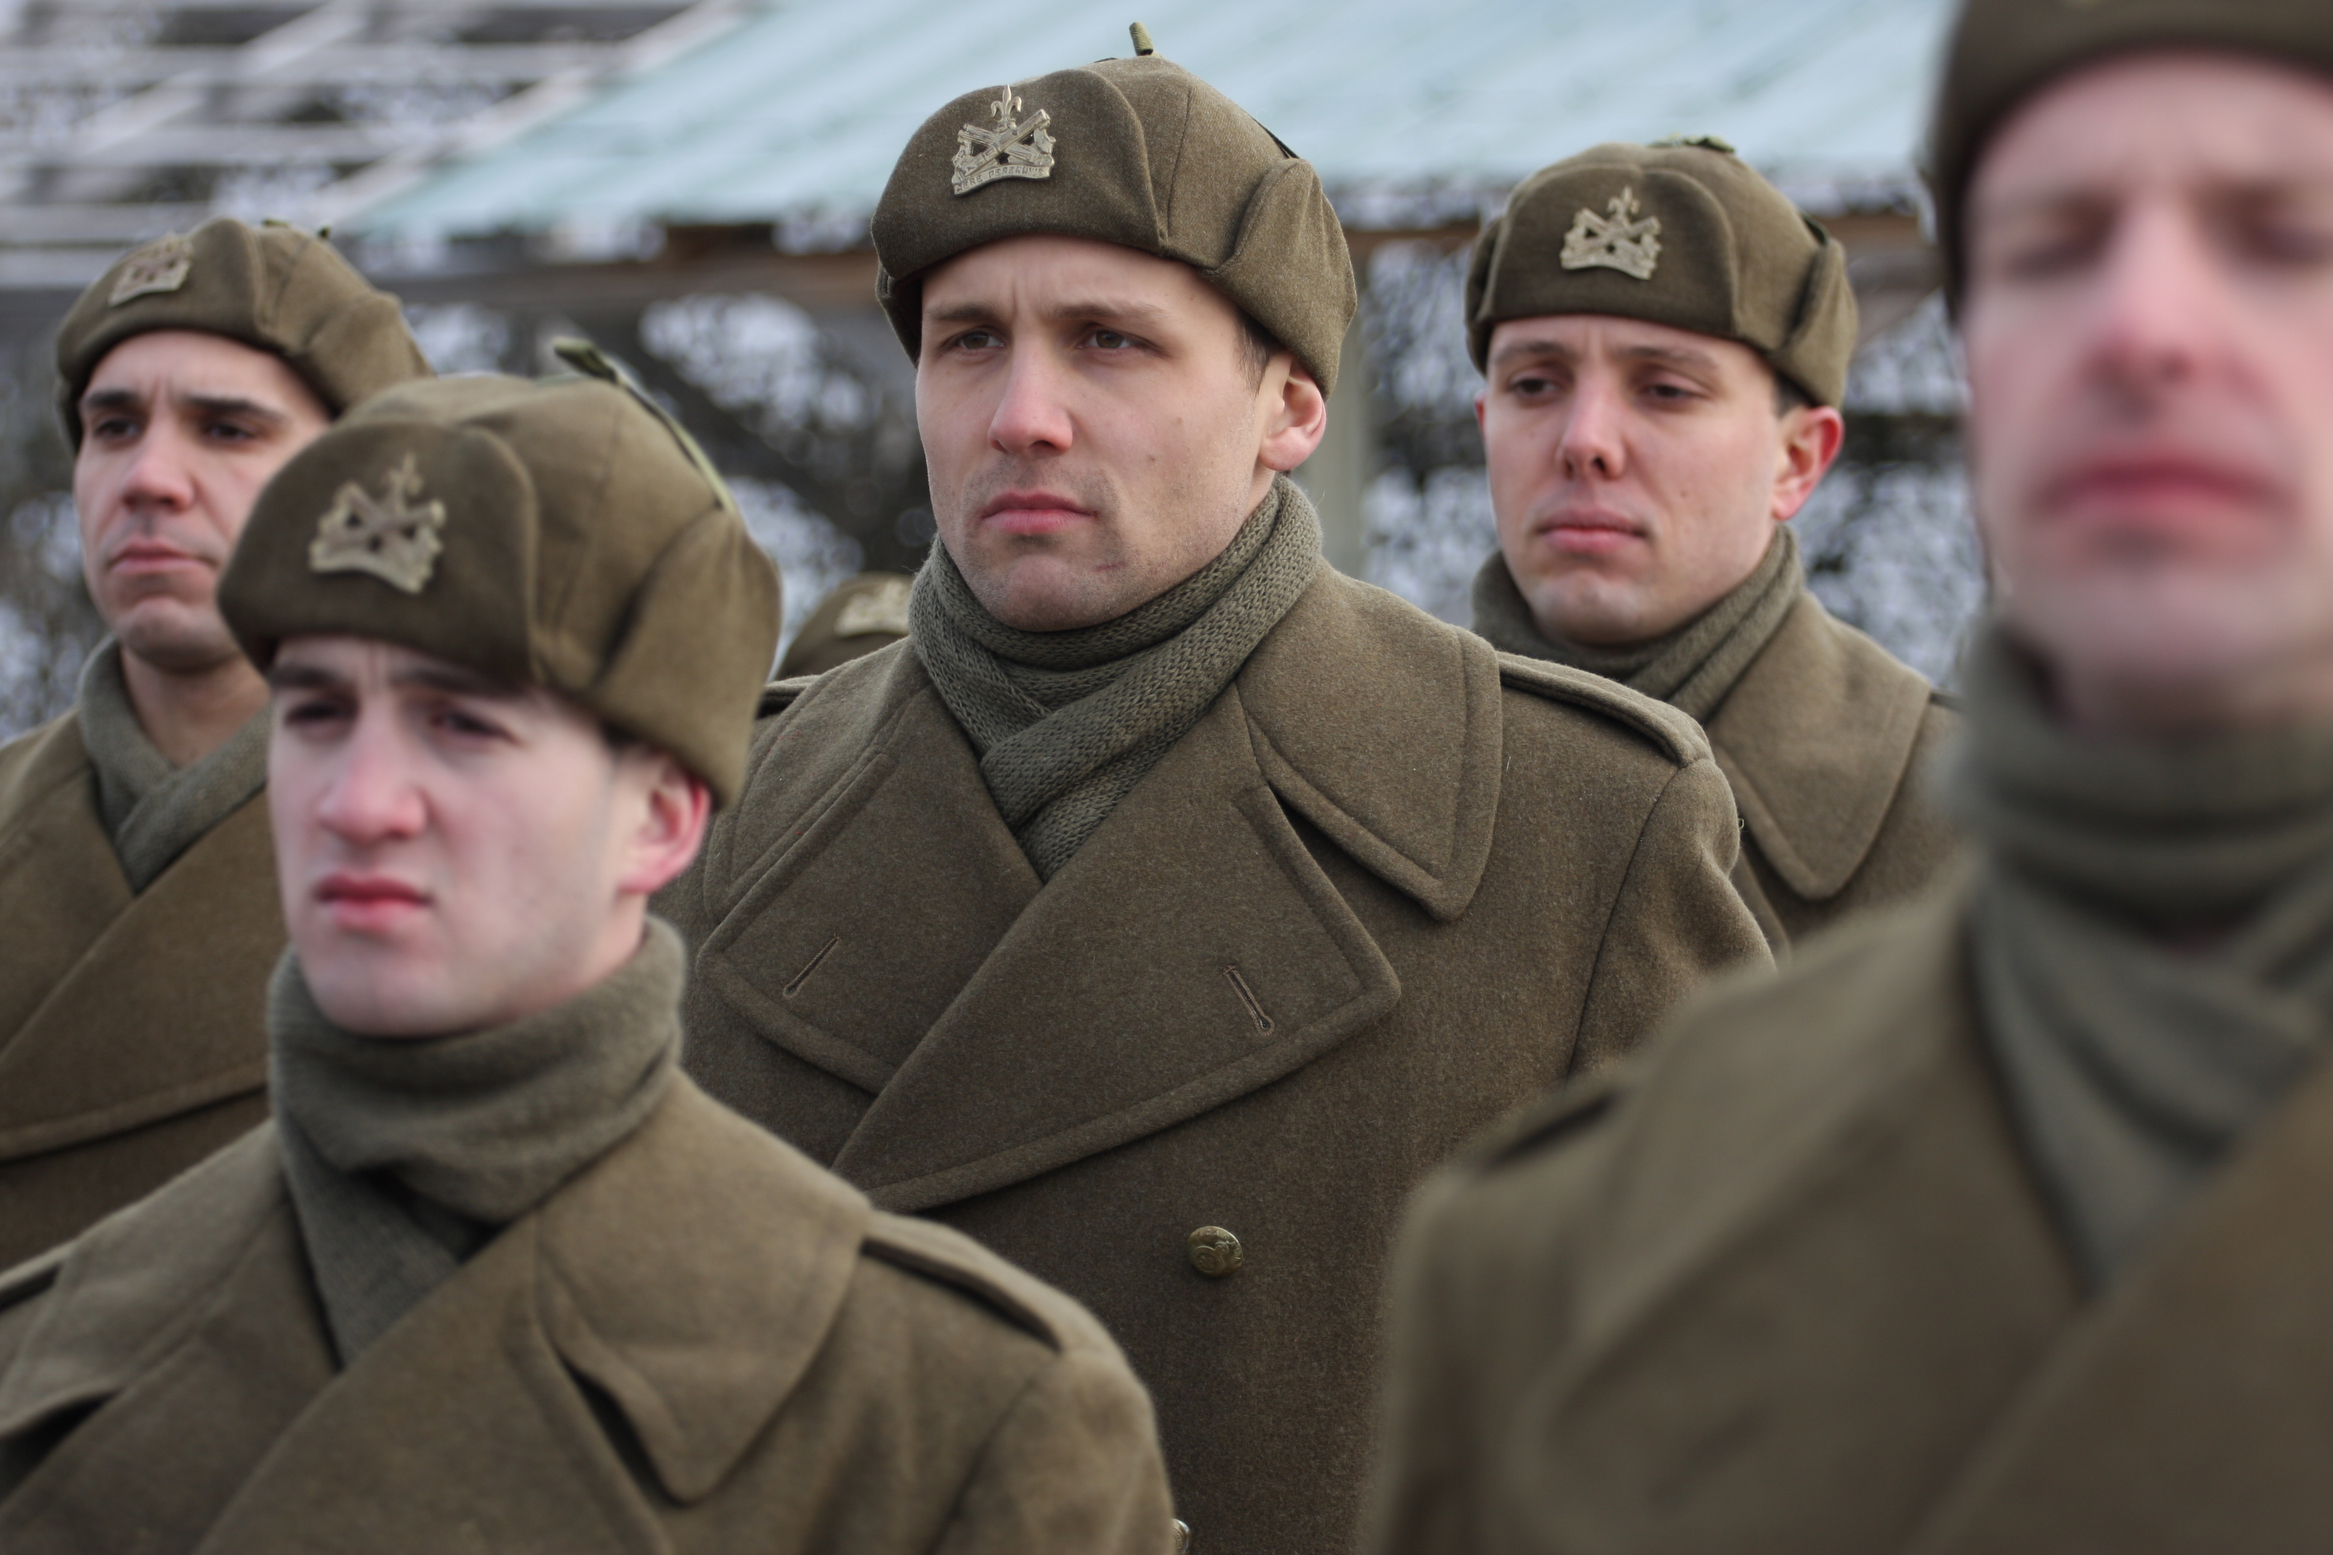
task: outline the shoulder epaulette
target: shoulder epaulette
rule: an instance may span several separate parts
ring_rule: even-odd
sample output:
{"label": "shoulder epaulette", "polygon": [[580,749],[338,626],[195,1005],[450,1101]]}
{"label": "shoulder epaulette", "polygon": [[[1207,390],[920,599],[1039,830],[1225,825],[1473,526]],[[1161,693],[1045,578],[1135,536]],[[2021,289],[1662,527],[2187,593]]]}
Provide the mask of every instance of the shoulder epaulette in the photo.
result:
{"label": "shoulder epaulette", "polygon": [[1468,1146],[1462,1159],[1477,1172],[1493,1170],[1579,1136],[1606,1118],[1627,1089],[1625,1065],[1611,1065],[1561,1086],[1557,1091],[1512,1113]]}
{"label": "shoulder epaulette", "polygon": [[963,1293],[1054,1350],[1062,1349],[1062,1340],[1053,1325],[1000,1281],[978,1266],[977,1256],[968,1258],[962,1244],[944,1229],[909,1217],[878,1215],[861,1246],[867,1256]]}
{"label": "shoulder epaulette", "polygon": [[64,1260],[75,1244],[68,1242],[0,1273],[0,1312],[42,1295],[52,1287]]}
{"label": "shoulder epaulette", "polygon": [[757,705],[756,718],[768,718],[784,711],[818,679],[814,676],[804,676],[769,681],[763,689]]}
{"label": "shoulder epaulette", "polygon": [[1703,728],[1685,713],[1606,678],[1563,665],[1501,652],[1497,656],[1502,685],[1604,715],[1631,728],[1682,765],[1710,758],[1710,748]]}
{"label": "shoulder epaulette", "polygon": [[1967,702],[1963,695],[1938,687],[1930,686],[1929,699],[1931,703],[1953,713],[1965,716],[1967,712]]}

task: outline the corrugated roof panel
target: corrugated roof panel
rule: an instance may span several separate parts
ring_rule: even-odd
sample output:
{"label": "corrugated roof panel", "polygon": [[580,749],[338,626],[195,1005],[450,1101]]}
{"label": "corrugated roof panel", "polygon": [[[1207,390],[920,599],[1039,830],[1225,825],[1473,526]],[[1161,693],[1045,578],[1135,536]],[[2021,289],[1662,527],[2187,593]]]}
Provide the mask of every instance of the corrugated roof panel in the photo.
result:
{"label": "corrugated roof panel", "polygon": [[[1723,133],[1760,165],[1881,177],[1909,175],[1949,0],[1454,0],[1430,7],[1407,0],[1138,0],[1162,51],[1215,83],[1318,165],[1332,189],[1452,180],[1504,181],[1601,139],[1647,139],[1676,131]],[[575,109],[495,149],[450,164],[352,223],[368,233],[463,236],[581,222],[770,220],[870,210],[900,146],[930,109],[961,91],[1125,52],[1129,0],[1061,0],[1027,13],[926,0],[781,0],[691,53],[605,88]]]}

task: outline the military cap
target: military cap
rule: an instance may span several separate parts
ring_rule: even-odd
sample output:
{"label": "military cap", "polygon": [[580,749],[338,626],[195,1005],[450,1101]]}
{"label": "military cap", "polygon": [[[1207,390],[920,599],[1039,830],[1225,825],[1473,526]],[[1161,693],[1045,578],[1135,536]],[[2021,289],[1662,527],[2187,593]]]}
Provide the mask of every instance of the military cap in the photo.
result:
{"label": "military cap", "polygon": [[406,384],[364,402],[286,464],[261,493],[219,588],[219,609],[249,658],[265,669],[282,639],[302,633],[382,638],[508,681],[558,691],[616,728],[668,751],[729,803],[740,789],[754,709],[776,648],[780,580],[699,451],[634,391],[588,375],[543,380],[469,376]]}
{"label": "military cap", "polygon": [[224,216],[205,222],[190,234],[166,236],[129,252],[83,292],[60,327],[56,342],[60,413],[71,444],[82,442],[78,403],[100,361],[121,342],[138,334],[166,330],[192,330],[218,335],[280,356],[297,372],[334,416],[381,389],[432,374],[393,297],[373,287],[329,243],[317,236],[273,222],[256,228]]}
{"label": "military cap", "polygon": [[1742,343],[1820,405],[1840,405],[1857,334],[1857,310],[1840,243],[1718,139],[1701,137],[1651,145],[1606,143],[1542,169],[1516,187],[1503,214],[1486,223],[1475,245],[1465,300],[1471,358],[1485,372],[1493,326],[1508,319],[1586,312],[1638,319]]}
{"label": "military cap", "polygon": [[1965,0],[1955,28],[1931,126],[1928,173],[1951,294],[1956,300],[1965,281],[1965,199],[1983,145],[2015,107],[2058,76],[2114,55],[2155,48],[2196,47],[2253,54],[2322,71],[2333,71],[2333,7],[2321,0],[2004,0]]}
{"label": "military cap", "polygon": [[1327,391],[1334,387],[1343,337],[1358,301],[1343,230],[1314,170],[1236,104],[1183,67],[1147,53],[965,93],[923,122],[896,163],[873,218],[872,236],[879,260],[878,297],[911,357],[920,349],[921,276],[943,261],[985,243],[1027,234],[1055,234],[1099,240],[1187,263],[1288,349]]}
{"label": "military cap", "polygon": [[781,678],[814,676],[908,636],[908,600],[913,579],[906,574],[866,571],[846,580],[821,601],[788,647],[778,673]]}

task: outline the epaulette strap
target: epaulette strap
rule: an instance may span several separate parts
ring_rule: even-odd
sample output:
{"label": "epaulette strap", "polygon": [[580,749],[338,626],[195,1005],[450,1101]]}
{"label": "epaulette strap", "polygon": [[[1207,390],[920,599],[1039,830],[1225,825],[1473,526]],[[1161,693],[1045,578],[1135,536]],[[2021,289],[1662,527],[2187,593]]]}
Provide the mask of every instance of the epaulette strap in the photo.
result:
{"label": "epaulette strap", "polygon": [[1607,1117],[1627,1088],[1623,1066],[1609,1066],[1565,1084],[1550,1095],[1515,1112],[1470,1146],[1467,1154],[1476,1170],[1492,1170],[1576,1137]]}
{"label": "epaulette strap", "polygon": [[756,711],[756,719],[770,717],[784,711],[810,687],[817,677],[805,676],[769,681],[761,692]]}
{"label": "epaulette strap", "polygon": [[1005,1288],[962,1263],[914,1245],[909,1237],[889,1234],[886,1227],[870,1233],[862,1245],[863,1253],[874,1259],[957,1290],[973,1298],[1007,1321],[1056,1351],[1062,1348],[1061,1339],[1050,1323]]}
{"label": "epaulette strap", "polygon": [[1600,676],[1553,663],[1501,652],[1497,656],[1502,685],[1606,715],[1633,728],[1681,766],[1711,758],[1711,748],[1700,724],[1683,712]]}

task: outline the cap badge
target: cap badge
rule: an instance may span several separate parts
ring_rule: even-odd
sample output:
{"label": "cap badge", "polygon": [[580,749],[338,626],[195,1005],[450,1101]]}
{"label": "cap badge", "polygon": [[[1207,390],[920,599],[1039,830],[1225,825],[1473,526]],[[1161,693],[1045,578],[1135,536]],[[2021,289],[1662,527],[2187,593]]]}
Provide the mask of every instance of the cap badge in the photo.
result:
{"label": "cap badge", "polygon": [[1041,108],[1025,120],[1015,120],[1024,103],[1007,85],[991,107],[992,127],[965,124],[959,128],[959,148],[953,158],[952,191],[959,197],[1002,178],[1048,179],[1054,166],[1054,138],[1048,133],[1049,113]]}
{"label": "cap badge", "polygon": [[173,233],[132,255],[125,265],[108,297],[108,306],[117,306],[141,295],[172,292],[181,288],[189,276],[192,258],[191,245],[186,238]]}
{"label": "cap badge", "polygon": [[1633,219],[1639,207],[1631,188],[1626,188],[1608,203],[1609,216],[1599,216],[1589,209],[1581,208],[1566,236],[1559,263],[1568,270],[1602,267],[1618,270],[1638,280],[1648,280],[1654,275],[1660,252],[1660,220],[1653,217]]}
{"label": "cap badge", "polygon": [[377,499],[353,481],[343,483],[331,507],[319,521],[317,535],[309,549],[310,569],[316,573],[353,571],[368,573],[409,594],[418,594],[430,578],[443,545],[438,533],[448,517],[441,501],[415,505],[422,488],[415,455],[408,454],[402,465],[387,476]]}
{"label": "cap badge", "polygon": [[886,578],[844,601],[835,623],[834,636],[844,638],[880,633],[904,636],[909,633],[909,610],[910,582],[905,578]]}

